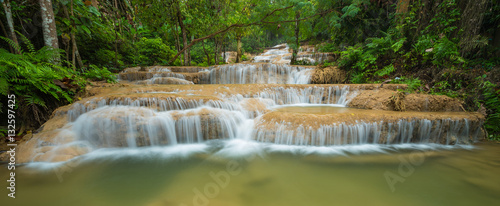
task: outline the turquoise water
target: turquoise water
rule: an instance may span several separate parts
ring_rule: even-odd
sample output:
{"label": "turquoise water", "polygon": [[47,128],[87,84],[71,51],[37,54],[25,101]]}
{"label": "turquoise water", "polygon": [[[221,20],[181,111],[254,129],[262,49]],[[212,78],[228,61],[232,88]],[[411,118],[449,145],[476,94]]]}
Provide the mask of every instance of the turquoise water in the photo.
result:
{"label": "turquoise water", "polygon": [[[225,142],[215,141],[207,144],[187,145],[151,148],[99,150],[75,160],[60,164],[41,163],[18,166],[16,172],[16,199],[8,198],[6,186],[1,191],[0,202],[4,205],[143,205],[148,206],[171,205],[363,205],[497,205],[500,201],[500,144],[490,143],[479,143],[472,147],[429,145],[410,145],[388,146],[366,145],[343,147],[302,147],[267,145],[251,142]],[[4,181],[8,179],[7,165],[1,165],[0,178]]]}

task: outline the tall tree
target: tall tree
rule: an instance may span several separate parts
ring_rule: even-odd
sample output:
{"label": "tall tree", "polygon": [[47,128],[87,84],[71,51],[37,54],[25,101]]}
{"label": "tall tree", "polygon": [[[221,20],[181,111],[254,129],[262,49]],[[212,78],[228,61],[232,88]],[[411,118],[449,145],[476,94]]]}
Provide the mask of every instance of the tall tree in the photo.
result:
{"label": "tall tree", "polygon": [[[57,50],[59,49],[56,26],[55,22],[55,18],[54,14],[51,0],[39,0],[41,10],[42,24],[43,33],[44,41],[45,46],[47,46]],[[60,60],[59,54],[54,57],[55,62],[59,62]]]}
{"label": "tall tree", "polygon": [[70,33],[71,43],[72,51],[71,49],[72,63],[73,65],[77,66],[76,63],[78,63],[78,67],[82,68],[83,67],[83,63],[80,56],[76,42],[75,32],[76,30],[74,19],[75,17],[74,15],[73,0],[71,0],[70,3],[70,9],[71,15],[70,17],[70,13],[69,13],[66,5],[62,4],[64,13],[67,19],[70,19]]}
{"label": "tall tree", "polygon": [[[14,24],[13,21],[11,8],[10,1],[8,0],[2,1],[4,0],[0,0],[1,1],[5,11],[7,22],[9,30],[9,38],[16,44],[18,44],[18,42],[14,28]],[[15,49],[14,48],[14,52],[20,52]]]}
{"label": "tall tree", "polygon": [[177,17],[181,30],[183,39],[184,57],[184,66],[189,66],[190,64],[189,55],[189,51],[187,48],[187,33],[186,28],[183,22],[183,18],[180,7],[180,1],[178,1],[176,2],[177,12]]}
{"label": "tall tree", "polygon": [[293,48],[292,56],[291,60],[291,64],[296,64],[297,60],[297,56],[299,48],[300,48],[299,39],[299,26],[300,20],[299,22],[300,16],[300,11],[296,10],[298,11],[295,11],[295,45]]}
{"label": "tall tree", "polygon": [[242,44],[241,40],[243,35],[241,32],[237,32],[236,36],[237,44],[237,50],[236,61],[234,62],[239,63],[243,60],[241,59],[242,53]]}

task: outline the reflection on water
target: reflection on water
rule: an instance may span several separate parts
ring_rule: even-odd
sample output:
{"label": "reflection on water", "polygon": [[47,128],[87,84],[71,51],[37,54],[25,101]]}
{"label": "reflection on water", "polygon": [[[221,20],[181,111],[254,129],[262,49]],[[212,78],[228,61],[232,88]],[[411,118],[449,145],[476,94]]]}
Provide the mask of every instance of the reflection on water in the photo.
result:
{"label": "reflection on water", "polygon": [[[8,199],[5,187],[0,198],[2,205],[144,205],[148,206],[171,205],[363,205],[497,205],[500,200],[500,144],[490,143],[479,143],[472,147],[426,145],[317,147],[271,146],[253,142],[243,142],[230,142],[213,141],[207,144],[131,149],[119,149],[95,151],[77,160],[60,165],[41,163],[16,167],[16,199]],[[4,182],[9,174],[4,164],[0,171],[0,177]]]}

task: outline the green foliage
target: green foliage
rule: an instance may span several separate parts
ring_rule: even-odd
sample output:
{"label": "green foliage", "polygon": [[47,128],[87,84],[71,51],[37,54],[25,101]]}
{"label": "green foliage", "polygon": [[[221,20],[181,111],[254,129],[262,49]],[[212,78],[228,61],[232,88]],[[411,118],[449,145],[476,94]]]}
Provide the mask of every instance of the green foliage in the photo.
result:
{"label": "green foliage", "polygon": [[176,52],[170,47],[165,44],[161,38],[150,39],[143,37],[140,41],[135,44],[138,52],[138,56],[136,60],[138,64],[145,65],[152,65],[161,63],[165,64],[174,56]]}
{"label": "green foliage", "polygon": [[336,45],[332,43],[327,43],[323,45],[319,48],[319,52],[337,52],[338,50]]}
{"label": "green foliage", "polygon": [[396,84],[405,84],[408,86],[407,90],[404,91],[409,92],[411,93],[417,91],[421,88],[422,84],[421,80],[418,79],[420,78],[414,78],[403,77],[399,78],[395,78],[395,79],[391,81],[391,83]]}
{"label": "green foliage", "polygon": [[94,61],[93,63],[101,65],[114,66],[115,64],[115,59],[117,59],[117,66],[123,66],[124,64],[122,60],[122,55],[120,54],[116,54],[115,51],[113,51],[106,49],[99,49],[95,52],[95,56]]}
{"label": "green foliage", "polygon": [[24,52],[22,49],[20,54],[13,54],[3,49],[0,49],[0,94],[3,96],[9,94],[15,94],[18,114],[22,118],[18,123],[24,127],[36,127],[44,122],[53,108],[57,107],[59,102],[72,102],[72,97],[76,89],[63,88],[61,80],[68,79],[80,79],[77,73],[70,69],[54,63],[54,57],[59,54],[55,50],[45,47],[37,51],[33,51],[33,46],[24,36],[20,35],[22,40],[27,46],[29,52]]}
{"label": "green foliage", "polygon": [[243,61],[248,61],[249,60],[247,56],[244,54],[242,54],[241,59]]}
{"label": "green foliage", "polygon": [[393,65],[392,64],[388,66],[387,66],[382,69],[375,72],[375,76],[376,75],[380,77],[386,76],[391,74],[391,73],[395,71],[395,69]]}
{"label": "green foliage", "polygon": [[117,82],[116,75],[111,72],[105,67],[100,68],[95,65],[91,64],[84,74],[82,75],[85,77],[90,80],[98,81],[103,80],[104,80],[109,83],[115,83]]}
{"label": "green foliage", "polygon": [[453,64],[464,63],[464,59],[460,57],[457,43],[451,41],[446,37],[440,38],[436,36],[432,37],[429,35],[425,35],[420,37],[414,45],[413,44],[414,53],[421,56],[424,62],[430,60],[432,64],[441,67],[445,66],[449,66]]}
{"label": "green foliage", "polygon": [[56,51],[45,47],[37,51],[33,51],[33,47],[29,41],[23,36],[21,38],[28,47],[29,52],[25,52],[20,49],[21,54],[13,54],[3,49],[0,49],[0,94],[7,95],[9,92],[27,98],[30,102],[41,106],[46,106],[41,95],[46,94],[58,100],[72,101],[71,94],[54,83],[55,80],[61,80],[64,78],[70,78],[76,73],[69,69],[52,63],[53,57],[57,55]]}
{"label": "green foliage", "polygon": [[7,137],[8,135],[8,131],[7,127],[0,127],[0,138]]}
{"label": "green foliage", "polygon": [[432,62],[436,65],[440,66],[444,66],[445,62],[456,63],[461,63],[465,61],[459,56],[459,54],[457,44],[449,40],[445,37],[444,37],[440,39],[439,39],[435,45],[434,44],[435,47],[432,53],[433,53],[433,60]]}
{"label": "green foliage", "polygon": [[350,81],[355,84],[358,84],[367,83],[368,79],[367,78],[367,74],[364,72],[356,72],[351,75],[351,77]]}
{"label": "green foliage", "polygon": [[484,127],[488,130],[489,134],[488,138],[493,139],[500,140],[500,126],[499,128],[500,122],[500,91],[496,87],[498,86],[486,80],[485,81],[486,75],[484,75],[481,77],[476,78],[481,82],[479,86],[480,89],[484,98],[479,101],[487,108],[488,115]]}
{"label": "green foliage", "polygon": [[365,41],[365,44],[358,44],[354,46],[347,47],[347,50],[341,52],[341,56],[339,60],[339,66],[346,68],[353,68],[354,72],[352,75],[352,83],[364,83],[369,81],[368,75],[369,76],[384,78],[393,73],[396,69],[393,64],[397,55],[401,54],[400,50],[406,40],[405,38],[395,38],[393,34],[385,33],[385,37],[375,38],[370,38]]}

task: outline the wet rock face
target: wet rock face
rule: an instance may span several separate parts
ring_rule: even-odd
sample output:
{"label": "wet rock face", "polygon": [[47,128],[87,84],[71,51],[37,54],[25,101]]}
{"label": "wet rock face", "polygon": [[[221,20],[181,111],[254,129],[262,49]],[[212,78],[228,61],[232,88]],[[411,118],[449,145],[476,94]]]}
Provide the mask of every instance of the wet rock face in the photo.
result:
{"label": "wet rock face", "polygon": [[331,67],[319,68],[319,67],[314,70],[313,76],[312,74],[311,79],[311,84],[340,84],[345,83],[347,79],[345,71],[341,70],[336,67]]}
{"label": "wet rock face", "polygon": [[422,113],[410,112],[406,113],[389,111],[374,112],[363,110],[343,108],[335,108],[325,109],[321,108],[303,109],[294,107],[268,113],[260,117],[255,124],[256,131],[253,138],[258,141],[282,144],[323,146],[353,144],[388,144],[421,143],[460,144],[470,144],[483,137],[481,126],[484,120],[482,115],[474,113]]}
{"label": "wet rock face", "polygon": [[[382,88],[378,90],[366,90],[360,91],[358,95],[352,99],[348,105],[350,107],[357,108],[378,110],[399,111],[399,107],[403,106],[405,111],[412,111],[435,112],[443,111],[456,112],[464,111],[462,105],[459,100],[442,95],[413,94],[403,95],[399,96],[397,91]],[[395,105],[394,99],[401,97],[399,105]]]}
{"label": "wet rock face", "polygon": [[77,139],[86,141],[97,147],[130,147],[164,145],[182,143],[197,143],[212,139],[221,139],[236,138],[236,129],[238,125],[245,118],[240,113],[217,109],[196,109],[185,112],[181,111],[159,112],[146,108],[125,106],[117,107],[105,107],[94,110],[83,115],[74,122],[71,131],[76,135]]}

